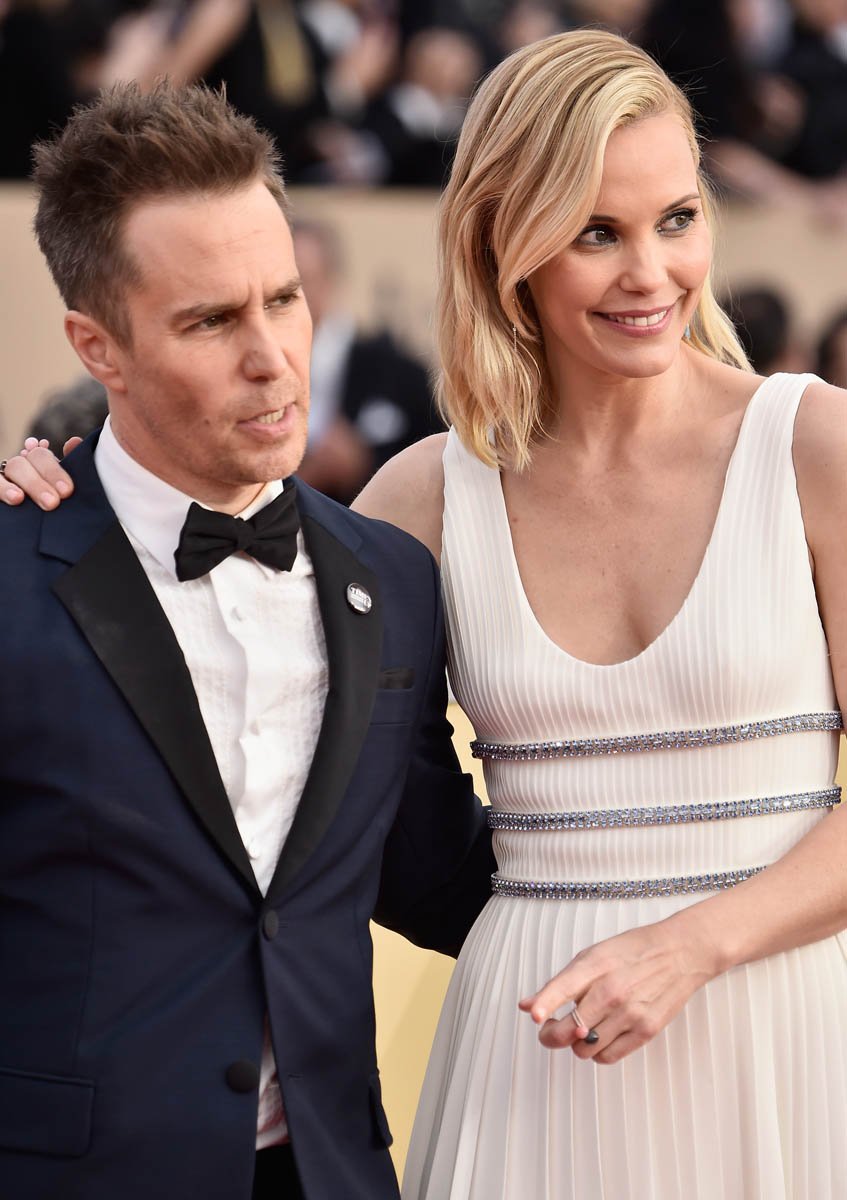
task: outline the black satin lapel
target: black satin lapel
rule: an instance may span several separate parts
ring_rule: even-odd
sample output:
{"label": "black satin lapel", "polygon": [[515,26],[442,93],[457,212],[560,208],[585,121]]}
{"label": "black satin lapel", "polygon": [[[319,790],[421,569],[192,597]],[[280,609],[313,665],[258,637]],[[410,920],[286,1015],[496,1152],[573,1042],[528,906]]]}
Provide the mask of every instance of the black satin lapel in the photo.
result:
{"label": "black satin lapel", "polygon": [[[353,552],[310,516],[303,515],[303,533],[313,563],[327,648],[329,675],[329,690],[315,753],[298,808],[269,889],[268,900],[272,902],[290,882],[316,848],[337,813],[370,722],[382,645],[382,609],[377,576],[360,562]],[[346,594],[349,583],[359,583],[371,594],[373,606],[368,614],[357,613],[347,603]]]}
{"label": "black satin lapel", "polygon": [[79,627],[144,727],[206,831],[257,896],[258,887],[219,773],[187,665],[173,631],[138,560],[117,521],[52,587]]}

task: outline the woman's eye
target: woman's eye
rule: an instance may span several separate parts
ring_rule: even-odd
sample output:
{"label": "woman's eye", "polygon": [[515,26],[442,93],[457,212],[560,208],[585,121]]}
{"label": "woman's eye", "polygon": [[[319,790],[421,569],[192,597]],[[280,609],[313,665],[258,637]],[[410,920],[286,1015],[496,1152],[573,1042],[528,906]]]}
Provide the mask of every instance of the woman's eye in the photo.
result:
{"label": "woman's eye", "polygon": [[680,209],[668,215],[663,221],[661,227],[667,232],[674,233],[683,232],[689,228],[695,218],[696,214],[695,210],[691,209]]}
{"label": "woman's eye", "polygon": [[615,236],[612,230],[605,226],[594,226],[586,229],[579,236],[577,240],[578,244],[591,247],[600,247],[612,244],[615,240]]}

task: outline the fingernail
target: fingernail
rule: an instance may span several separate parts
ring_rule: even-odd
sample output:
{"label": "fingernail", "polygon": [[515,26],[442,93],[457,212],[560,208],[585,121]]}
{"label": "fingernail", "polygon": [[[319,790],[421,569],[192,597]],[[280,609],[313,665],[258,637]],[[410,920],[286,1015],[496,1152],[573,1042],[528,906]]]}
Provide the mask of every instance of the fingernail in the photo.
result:
{"label": "fingernail", "polygon": [[66,496],[70,494],[70,485],[63,481],[58,481],[55,486],[58,493],[62,496]]}
{"label": "fingernail", "polygon": [[56,498],[53,493],[48,493],[46,492],[41,495],[41,502],[44,507],[51,508],[55,506]]}
{"label": "fingernail", "polygon": [[17,487],[10,487],[5,490],[5,499],[12,501],[16,501],[21,498],[22,494]]}

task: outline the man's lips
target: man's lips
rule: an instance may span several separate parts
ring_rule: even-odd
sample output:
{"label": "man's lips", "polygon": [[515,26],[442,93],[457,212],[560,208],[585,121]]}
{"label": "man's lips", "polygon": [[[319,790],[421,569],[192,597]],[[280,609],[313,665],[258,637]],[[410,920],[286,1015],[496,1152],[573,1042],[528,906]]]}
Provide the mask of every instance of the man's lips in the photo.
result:
{"label": "man's lips", "polygon": [[248,419],[263,424],[273,424],[281,420],[286,410],[283,408],[267,412]]}
{"label": "man's lips", "polygon": [[283,420],[294,406],[292,401],[275,409],[264,410],[255,414],[242,418],[239,423],[242,424],[250,424],[273,425],[278,423]]}

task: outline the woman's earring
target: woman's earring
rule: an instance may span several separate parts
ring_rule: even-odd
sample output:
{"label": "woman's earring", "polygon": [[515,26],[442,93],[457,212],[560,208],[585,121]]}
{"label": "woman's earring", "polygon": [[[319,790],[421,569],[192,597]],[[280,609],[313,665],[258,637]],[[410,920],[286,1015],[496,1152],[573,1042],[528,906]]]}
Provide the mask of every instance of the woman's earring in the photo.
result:
{"label": "woman's earring", "polygon": [[514,353],[517,353],[517,331],[516,324],[512,321],[513,347]]}
{"label": "woman's earring", "polygon": [[684,335],[683,335],[686,340],[690,339],[691,333],[691,328],[690,324],[687,324],[684,331]]}

